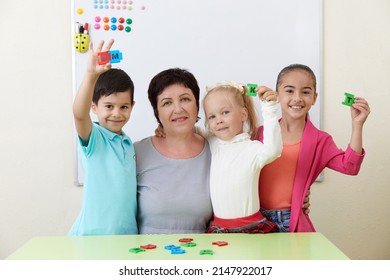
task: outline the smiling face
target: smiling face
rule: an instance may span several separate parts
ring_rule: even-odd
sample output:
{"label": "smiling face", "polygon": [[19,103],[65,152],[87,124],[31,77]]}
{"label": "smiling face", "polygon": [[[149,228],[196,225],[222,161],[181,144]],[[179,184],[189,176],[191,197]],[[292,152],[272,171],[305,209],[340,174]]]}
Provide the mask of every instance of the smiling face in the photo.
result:
{"label": "smiling face", "polygon": [[238,104],[233,94],[227,90],[219,89],[208,93],[204,100],[204,109],[209,130],[217,137],[222,140],[226,141],[231,139],[235,136],[243,132],[243,124],[247,119],[248,115],[246,109]]}
{"label": "smiling face", "polygon": [[192,90],[180,84],[174,84],[165,88],[157,98],[157,111],[158,117],[164,129],[165,135],[175,135],[192,133],[195,124],[197,120],[198,109],[195,97]]}
{"label": "smiling face", "polygon": [[102,96],[99,100],[97,104],[93,103],[92,106],[92,111],[97,115],[100,126],[101,126],[113,132],[118,134],[122,134],[122,129],[129,119],[134,105],[131,100],[130,89],[129,91],[114,93],[108,96]]}
{"label": "smiling face", "polygon": [[278,83],[278,98],[282,111],[283,118],[300,119],[305,118],[311,107],[316,103],[317,95],[315,87],[315,83],[311,75],[303,70],[293,70],[283,74],[283,75]]}

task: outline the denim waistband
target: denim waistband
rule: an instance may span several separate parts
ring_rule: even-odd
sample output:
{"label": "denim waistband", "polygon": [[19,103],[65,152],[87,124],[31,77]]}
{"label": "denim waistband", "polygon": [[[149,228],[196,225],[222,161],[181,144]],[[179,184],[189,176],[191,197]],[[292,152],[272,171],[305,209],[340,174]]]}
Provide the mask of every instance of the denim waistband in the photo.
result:
{"label": "denim waistband", "polygon": [[283,215],[284,214],[289,214],[291,213],[291,209],[274,210],[274,209],[269,210],[262,208],[261,207],[261,211],[264,215],[264,213],[279,213]]}

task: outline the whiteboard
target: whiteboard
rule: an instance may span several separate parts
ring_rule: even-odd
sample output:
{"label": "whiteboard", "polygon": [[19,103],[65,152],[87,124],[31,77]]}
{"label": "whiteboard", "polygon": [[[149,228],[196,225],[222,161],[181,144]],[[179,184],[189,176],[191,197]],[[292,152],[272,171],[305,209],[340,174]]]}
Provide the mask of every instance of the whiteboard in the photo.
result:
{"label": "whiteboard", "polygon": [[[76,21],[81,24],[88,23],[90,40],[96,45],[101,40],[116,39],[112,50],[120,50],[124,59],[119,63],[114,63],[113,67],[125,70],[135,83],[135,105],[130,119],[124,130],[134,142],[153,134],[157,124],[147,94],[148,85],[153,76],[165,69],[175,67],[185,68],[192,72],[198,80],[202,99],[206,85],[212,85],[223,80],[232,80],[242,83],[260,84],[275,88],[277,74],[284,67],[293,63],[305,64],[311,67],[317,77],[317,91],[321,97],[322,87],[322,0],[276,0],[272,1],[260,0],[200,0],[196,1],[184,0],[137,0],[131,1],[121,0],[72,0],[72,35],[77,33]],[[80,53],[73,47],[73,96],[76,93],[86,68],[88,53]],[[318,98],[316,105],[311,109],[310,118],[317,127],[321,128],[321,98]],[[75,185],[83,185],[83,176],[77,153],[77,141],[75,141]],[[109,18],[108,30],[104,30],[104,17]],[[201,125],[204,121],[203,112],[201,108],[200,113]],[[124,18],[124,24],[119,23],[120,18]],[[126,19],[131,19],[132,23],[128,24]],[[131,31],[127,32],[125,27],[130,27]],[[120,24],[124,30],[118,30]],[[113,18],[118,21],[110,23]],[[100,18],[100,22],[95,21]]]}

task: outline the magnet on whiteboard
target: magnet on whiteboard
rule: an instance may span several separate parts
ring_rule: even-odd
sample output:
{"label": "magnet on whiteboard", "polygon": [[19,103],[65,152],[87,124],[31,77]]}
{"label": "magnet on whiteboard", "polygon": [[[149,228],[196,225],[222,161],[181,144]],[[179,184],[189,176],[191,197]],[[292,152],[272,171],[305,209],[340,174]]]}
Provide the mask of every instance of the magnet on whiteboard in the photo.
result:
{"label": "magnet on whiteboard", "polygon": [[113,51],[99,52],[98,55],[98,64],[100,65],[104,65],[108,63],[119,63],[123,58],[122,54],[119,50],[115,50]]}

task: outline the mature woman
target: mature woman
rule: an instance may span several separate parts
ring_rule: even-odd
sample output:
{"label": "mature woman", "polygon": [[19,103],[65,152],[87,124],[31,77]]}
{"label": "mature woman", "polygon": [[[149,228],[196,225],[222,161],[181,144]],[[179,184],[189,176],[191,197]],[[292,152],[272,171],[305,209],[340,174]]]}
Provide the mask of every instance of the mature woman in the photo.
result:
{"label": "mature woman", "polygon": [[162,71],[151,80],[148,91],[148,98],[153,108],[155,117],[164,130],[165,137],[152,136],[135,143],[137,166],[138,196],[138,225],[140,234],[204,233],[212,216],[212,208],[209,193],[209,175],[211,155],[207,141],[199,135],[194,133],[194,126],[198,118],[200,90],[196,78],[189,72],[182,69],[175,68]]}
{"label": "mature woman", "polygon": [[[175,68],[165,70],[157,74],[150,82],[148,92],[148,98],[153,108],[156,119],[163,128],[165,137],[150,136],[134,144],[136,153],[138,193],[138,210],[137,221],[140,234],[205,233],[212,216],[212,207],[209,192],[209,177],[211,158],[208,142],[202,137],[194,132],[194,126],[198,119],[200,90],[197,81],[193,74],[184,69]],[[303,207],[308,208],[310,204],[307,196]]]}

